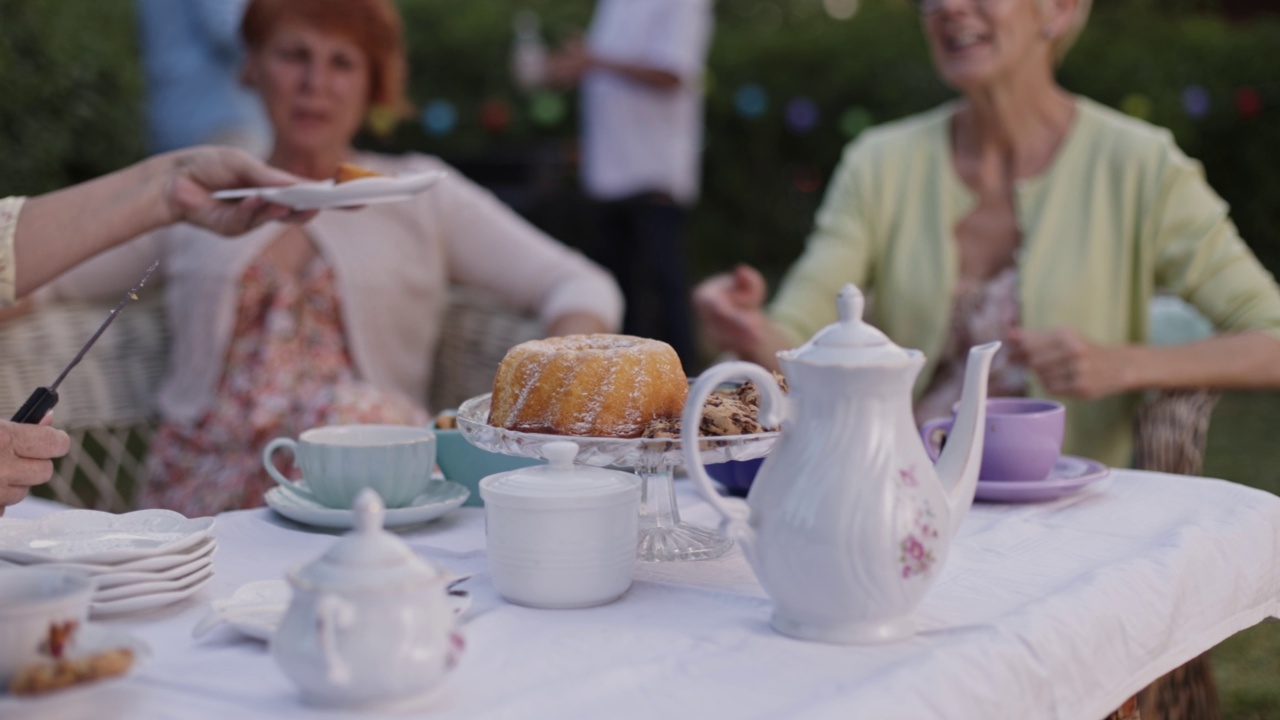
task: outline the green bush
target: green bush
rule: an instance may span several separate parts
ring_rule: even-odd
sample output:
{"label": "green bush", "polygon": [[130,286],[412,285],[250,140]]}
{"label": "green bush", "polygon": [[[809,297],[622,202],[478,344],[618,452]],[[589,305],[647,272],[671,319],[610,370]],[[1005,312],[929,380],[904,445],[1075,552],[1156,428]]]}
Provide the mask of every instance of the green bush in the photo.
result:
{"label": "green bush", "polygon": [[109,172],[141,157],[143,150],[142,80],[134,42],[133,5],[127,0],[3,0],[0,4],[0,157],[4,165],[0,177],[0,196],[42,193]]}

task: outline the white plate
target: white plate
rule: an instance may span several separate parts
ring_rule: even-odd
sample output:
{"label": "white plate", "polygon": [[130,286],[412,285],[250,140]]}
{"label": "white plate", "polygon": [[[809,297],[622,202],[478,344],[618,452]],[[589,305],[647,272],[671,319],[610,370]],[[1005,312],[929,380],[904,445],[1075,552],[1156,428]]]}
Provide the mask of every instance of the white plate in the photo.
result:
{"label": "white plate", "polygon": [[176,512],[152,509],[136,511],[119,515],[92,510],[72,510],[55,513],[39,519],[8,519],[0,524],[0,559],[21,563],[47,563],[51,562],[89,564],[123,563],[145,558],[174,554],[195,545],[212,531],[215,519],[211,517],[190,519]]}
{"label": "white plate", "polygon": [[[60,689],[49,694],[58,693],[73,692],[79,689],[96,687],[102,681],[112,681],[128,675],[152,657],[152,650],[144,640],[121,628],[94,623],[84,623],[76,631],[66,651],[66,657],[72,660],[118,648],[129,648],[133,653],[133,662],[128,671],[123,675]],[[39,702],[45,695],[24,699],[29,702]],[[0,687],[0,697],[8,688]]]}
{"label": "white plate", "polygon": [[[427,522],[438,518],[462,505],[471,493],[466,487],[451,481],[441,481],[417,498],[408,507],[386,509],[384,523],[387,528],[403,527]],[[265,502],[276,512],[296,522],[325,528],[348,529],[354,527],[354,516],[351,510],[329,508],[312,501],[297,496],[277,486],[266,493]]]}
{"label": "white plate", "polygon": [[164,593],[182,589],[213,574],[212,562],[210,561],[196,568],[186,574],[175,579],[160,580],[122,585],[105,589],[95,590],[90,601],[104,603],[127,598]]}
{"label": "white plate", "polygon": [[[125,582],[135,582],[144,579],[158,579],[153,576],[159,573],[178,572],[178,576],[186,573],[180,571],[208,558],[216,551],[217,545],[216,539],[209,537],[179,553],[146,558],[130,562],[115,564],[88,564],[55,562],[51,563],[38,563],[39,566],[80,571],[95,576],[98,581],[98,587],[102,588]],[[21,567],[27,565],[0,559],[0,567]],[[116,578],[130,578],[118,582]],[[143,578],[133,578],[140,574]]]}
{"label": "white plate", "polygon": [[441,171],[429,171],[421,173],[392,177],[370,177],[339,183],[329,180],[278,187],[248,188],[218,191],[213,194],[213,198],[230,200],[256,196],[298,210],[305,210],[356,206],[392,202],[408,199],[432,187],[448,173]]}
{"label": "white plate", "polygon": [[110,572],[97,575],[95,589],[100,591],[119,586],[163,580],[173,580],[178,579],[211,564],[213,559],[211,550],[217,547],[215,543],[208,546],[210,551],[201,554],[171,568],[153,572],[140,571],[120,572]]}
{"label": "white plate", "polygon": [[[291,598],[291,591],[286,581],[277,579],[252,582],[240,587],[229,598],[213,601],[210,614],[194,628],[193,635],[198,638],[220,622],[225,622],[242,634],[261,641],[269,641],[281,621]],[[470,606],[472,601],[471,594],[464,590],[453,589],[454,585],[466,579],[469,575],[453,581],[448,597],[455,615],[462,615]]]}
{"label": "white plate", "polygon": [[147,572],[133,572],[113,574],[104,574],[96,577],[95,592],[94,597],[101,597],[105,591],[119,588],[143,585],[149,585],[156,582],[179,580],[212,565],[212,557],[204,556],[165,571],[151,573]]}
{"label": "white plate", "polygon": [[202,578],[185,587],[169,591],[103,602],[91,601],[90,606],[90,616],[97,618],[149,609],[157,608],[177,602],[193,595],[211,580],[213,573],[206,573]]}

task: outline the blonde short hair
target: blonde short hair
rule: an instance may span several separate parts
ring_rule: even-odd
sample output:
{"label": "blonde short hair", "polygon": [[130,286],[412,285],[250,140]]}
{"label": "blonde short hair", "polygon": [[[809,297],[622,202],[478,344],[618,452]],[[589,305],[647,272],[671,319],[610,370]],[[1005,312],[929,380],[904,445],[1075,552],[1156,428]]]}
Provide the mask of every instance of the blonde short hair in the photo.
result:
{"label": "blonde short hair", "polygon": [[[1052,50],[1055,61],[1060,64],[1076,42],[1087,23],[1092,5],[1092,0],[1077,0],[1077,9],[1068,30],[1052,39]],[[1046,0],[1041,0],[1042,5]]]}

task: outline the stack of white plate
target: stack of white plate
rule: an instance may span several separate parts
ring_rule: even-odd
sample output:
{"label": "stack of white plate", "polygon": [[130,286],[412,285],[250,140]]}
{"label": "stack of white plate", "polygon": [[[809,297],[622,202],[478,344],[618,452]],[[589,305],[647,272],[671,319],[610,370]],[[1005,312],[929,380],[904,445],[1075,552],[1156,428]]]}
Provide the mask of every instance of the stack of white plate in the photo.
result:
{"label": "stack of white plate", "polygon": [[90,606],[91,617],[102,617],[160,607],[187,598],[202,588],[212,577],[212,560],[217,545],[211,534],[215,518],[209,517],[191,519],[169,510],[142,510],[119,515],[96,511],[70,510],[35,519],[0,519],[0,566],[46,566],[74,569],[94,575],[96,583]]}

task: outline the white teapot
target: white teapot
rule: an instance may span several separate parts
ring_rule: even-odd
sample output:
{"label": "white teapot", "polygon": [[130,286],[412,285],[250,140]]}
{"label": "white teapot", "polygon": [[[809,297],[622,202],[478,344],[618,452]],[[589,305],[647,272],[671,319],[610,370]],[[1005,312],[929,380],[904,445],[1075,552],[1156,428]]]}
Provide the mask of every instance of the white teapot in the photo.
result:
{"label": "white teapot", "polygon": [[[998,341],[971,349],[955,426],[935,467],[928,457],[913,419],[912,387],[925,361],[923,353],[894,346],[883,333],[862,321],[863,295],[854,285],[846,285],[838,296],[839,321],[823,329],[802,347],[778,354],[791,394],[785,397],[769,371],[754,363],[732,362],[709,368],[692,387],[683,415],[682,440],[688,473],[702,495],[723,515],[722,531],[741,545],[755,573],[774,604],[772,626],[781,633],[803,639],[837,643],[887,642],[913,634],[912,612],[939,573],[955,531],[973,503],[981,460],[988,372]],[[725,381],[749,379],[761,388],[761,424],[781,427],[781,433],[751,487],[746,503],[719,496],[699,460],[696,440],[705,398]]]}
{"label": "white teapot", "polygon": [[454,666],[463,646],[446,593],[450,574],[415,554],[402,540],[382,529],[385,507],[376,492],[367,488],[357,496],[354,507],[356,529],[339,540],[321,558],[288,573],[293,598],[271,642],[271,653],[284,672],[301,687],[305,702],[322,707],[365,708],[411,702],[430,693]]}

